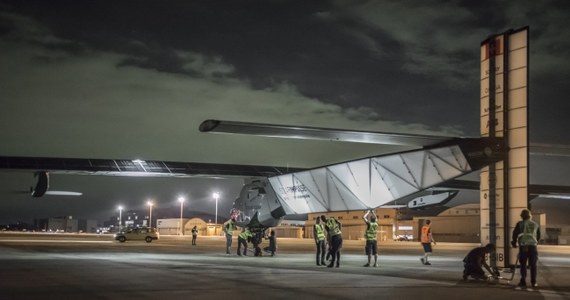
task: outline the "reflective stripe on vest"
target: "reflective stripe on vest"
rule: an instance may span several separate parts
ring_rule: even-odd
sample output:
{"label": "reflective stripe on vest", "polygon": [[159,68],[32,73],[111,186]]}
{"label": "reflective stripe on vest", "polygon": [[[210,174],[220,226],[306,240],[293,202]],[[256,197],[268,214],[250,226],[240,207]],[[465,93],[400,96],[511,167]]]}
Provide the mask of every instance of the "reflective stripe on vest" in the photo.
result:
{"label": "reflective stripe on vest", "polygon": [[378,224],[377,222],[370,222],[368,225],[368,227],[365,234],[365,238],[368,240],[376,240],[377,236],[377,232]]}
{"label": "reflective stripe on vest", "polygon": [[430,226],[429,225],[425,225],[422,227],[421,234],[421,243],[431,243],[431,233],[429,232],[430,228]]}
{"label": "reflective stripe on vest", "polygon": [[245,240],[247,240],[247,238],[252,236],[250,232],[248,231],[243,231],[245,232],[241,232],[239,235],[239,237]]}
{"label": "reflective stripe on vest", "polygon": [[525,220],[520,223],[520,225],[521,233],[519,234],[517,238],[518,240],[519,246],[536,246],[538,243],[537,238],[538,224],[530,220]]}
{"label": "reflective stripe on vest", "polygon": [[323,225],[321,224],[315,224],[316,236],[317,240],[323,240],[325,239],[325,235]]}

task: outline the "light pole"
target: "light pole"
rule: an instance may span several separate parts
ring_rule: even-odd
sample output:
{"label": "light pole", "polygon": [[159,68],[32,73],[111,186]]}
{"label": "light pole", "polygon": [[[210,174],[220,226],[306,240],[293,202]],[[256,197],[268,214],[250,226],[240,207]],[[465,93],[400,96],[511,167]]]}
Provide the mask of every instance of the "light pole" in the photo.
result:
{"label": "light pole", "polygon": [[149,228],[152,228],[152,212],[153,202],[149,200],[147,203],[149,206]]}
{"label": "light pole", "polygon": [[122,206],[118,206],[119,214],[119,230],[117,231],[121,232],[122,222],[122,212],[123,208]]}
{"label": "light pole", "polygon": [[184,235],[183,230],[183,212],[183,204],[185,200],[183,197],[179,197],[178,200],[180,203],[180,235]]}
{"label": "light pole", "polygon": [[215,192],[214,194],[213,192],[213,196],[215,200],[215,224],[217,224],[218,207],[218,205],[219,193]]}

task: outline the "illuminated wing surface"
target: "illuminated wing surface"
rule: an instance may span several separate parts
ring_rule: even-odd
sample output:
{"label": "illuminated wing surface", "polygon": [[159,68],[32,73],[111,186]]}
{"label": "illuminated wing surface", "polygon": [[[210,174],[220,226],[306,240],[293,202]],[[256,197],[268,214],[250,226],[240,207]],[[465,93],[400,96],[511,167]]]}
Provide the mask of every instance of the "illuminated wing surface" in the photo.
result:
{"label": "illuminated wing surface", "polygon": [[368,158],[269,178],[270,182],[287,214],[300,214],[330,211],[360,210],[375,208],[418,192],[481,168],[480,162],[470,159],[470,154],[458,144],[447,146]]}
{"label": "illuminated wing surface", "polygon": [[229,134],[240,134],[270,137],[332,141],[374,144],[391,145],[401,145],[422,147],[429,146],[453,139],[454,137],[419,135],[376,132],[338,129],[298,126],[244,122],[215,120],[210,119],[202,122],[199,128],[201,132]]}
{"label": "illuminated wing surface", "polygon": [[272,137],[382,144],[392,144],[414,146],[422,149],[412,151],[368,158],[282,175],[270,177],[269,181],[284,209],[286,214],[300,214],[330,211],[359,210],[375,208],[413,194],[481,168],[490,163],[504,159],[503,143],[501,139],[478,138],[468,139],[434,136],[410,135],[309,127],[214,120],[206,120],[200,126],[201,132],[218,133],[243,134]]}
{"label": "illuminated wing surface", "polygon": [[243,177],[265,177],[279,175],[290,172],[298,171],[303,169],[297,168],[228,164],[205,163],[140,160],[110,159],[59,158],[45,157],[34,157],[0,156],[0,169],[11,169],[45,171],[55,174],[84,175],[123,176],[164,177],[230,177],[234,176]]}

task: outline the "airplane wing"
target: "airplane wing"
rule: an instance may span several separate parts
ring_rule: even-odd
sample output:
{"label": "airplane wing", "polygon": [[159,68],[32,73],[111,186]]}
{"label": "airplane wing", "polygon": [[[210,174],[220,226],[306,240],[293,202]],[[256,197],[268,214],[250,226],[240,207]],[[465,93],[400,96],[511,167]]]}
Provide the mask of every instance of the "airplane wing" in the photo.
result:
{"label": "airplane wing", "polygon": [[270,177],[269,180],[287,214],[300,214],[329,211],[365,210],[378,207],[417,193],[421,191],[479,169],[490,162],[501,160],[501,143],[495,144],[493,140],[483,139],[477,140],[457,140],[432,147],[400,153],[367,158],[299,172]]}
{"label": "airplane wing", "polygon": [[[309,170],[275,167],[157,161],[98,159],[49,158],[35,157],[0,157],[0,169],[27,169],[48,171],[55,174],[75,174],[121,176],[156,176],[179,177],[207,176],[211,177],[244,176],[268,178],[287,214],[301,214],[312,212],[374,208],[416,193],[432,186],[476,170],[489,163],[502,159],[502,143],[500,139],[462,139],[458,138],[363,132],[294,127],[295,136],[300,138],[323,136],[333,140],[370,142],[415,145],[421,149],[402,153],[367,158]],[[201,125],[201,130],[223,129],[227,122],[209,120]],[[254,127],[261,135],[270,133],[261,129],[268,124],[261,126],[249,123],[232,123],[230,127]],[[288,128],[269,128],[271,132],[276,130],[287,136]]]}
{"label": "airplane wing", "polygon": [[[392,144],[414,146],[421,150],[370,158],[289,174],[269,178],[287,212],[292,214],[336,210],[366,209],[394,203],[399,199],[406,199],[432,186],[459,189],[479,189],[479,182],[460,181],[454,179],[480,168],[485,164],[491,163],[489,159],[478,161],[459,145],[470,139],[435,136],[412,135],[296,126],[213,120],[206,120],[200,126],[201,132],[218,133],[243,134],[271,137],[324,140],[350,142],[380,144]],[[570,147],[535,144],[530,147],[531,155],[543,155],[570,156]],[[530,185],[530,194],[545,197],[565,197],[566,187],[538,185]],[[493,143],[501,143],[501,141],[486,141],[487,145],[476,146],[474,152],[481,152],[489,156],[501,156],[503,149],[493,148],[494,154],[486,153]],[[444,197],[448,202],[452,197]]]}
{"label": "airplane wing", "polygon": [[320,140],[361,143],[391,145],[401,145],[421,147],[433,145],[452,140],[456,137],[404,134],[377,132],[350,130],[310,127],[294,126],[270,124],[243,122],[214,120],[210,119],[202,122],[199,128],[200,132],[217,133],[242,134],[269,137]]}
{"label": "airplane wing", "polygon": [[163,177],[176,177],[180,178],[197,177],[207,177],[214,178],[235,176],[253,178],[263,178],[283,174],[290,171],[299,171],[303,169],[280,167],[244,165],[215,164],[183,162],[130,160],[102,159],[57,158],[49,157],[32,157],[0,156],[0,169],[17,170],[32,170],[37,180],[35,187],[31,187],[29,191],[17,191],[23,193],[29,194],[33,197],[42,197],[46,195],[73,196],[82,196],[81,192],[59,191],[49,190],[49,173],[56,174],[81,175],[126,176]]}
{"label": "airplane wing", "polygon": [[53,191],[49,190],[44,193],[45,195],[70,196],[80,196],[84,194],[80,192],[64,191]]}
{"label": "airplane wing", "polygon": [[161,161],[152,160],[146,161],[141,160],[111,159],[56,158],[50,157],[30,157],[8,156],[0,156],[0,169],[14,169],[23,170],[46,171],[55,174],[86,175],[123,176],[171,177],[230,177],[234,176],[247,177],[266,177],[304,170],[300,168],[265,166],[223,164],[183,162]]}
{"label": "airplane wing", "polygon": [[503,159],[502,139],[478,138],[458,138],[435,136],[409,135],[321,128],[212,120],[206,120],[200,126],[201,132],[220,133],[245,134],[269,137],[330,140],[335,141],[415,146],[418,150],[361,159],[308,170],[270,177],[269,180],[287,214],[300,214],[329,211],[358,210],[375,208],[414,194],[438,184],[458,177],[479,169],[486,165]]}

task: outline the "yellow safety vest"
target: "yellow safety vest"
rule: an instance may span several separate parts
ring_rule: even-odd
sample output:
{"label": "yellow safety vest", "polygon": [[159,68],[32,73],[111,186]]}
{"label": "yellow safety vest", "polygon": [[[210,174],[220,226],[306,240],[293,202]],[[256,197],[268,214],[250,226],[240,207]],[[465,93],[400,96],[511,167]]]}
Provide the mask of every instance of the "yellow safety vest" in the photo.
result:
{"label": "yellow safety vest", "polygon": [[333,236],[341,234],[341,231],[338,225],[338,224],[334,218],[329,218],[327,221],[327,227],[328,225],[330,235]]}
{"label": "yellow safety vest", "polygon": [[538,243],[537,238],[538,224],[534,222],[529,219],[530,220],[526,220],[522,221],[520,226],[521,232],[518,236],[518,242],[520,246],[536,246]]}
{"label": "yellow safety vest", "polygon": [[370,222],[368,225],[368,227],[365,233],[365,238],[368,240],[376,240],[377,238],[377,233],[378,223],[376,222]]}
{"label": "yellow safety vest", "polygon": [[248,237],[252,237],[252,235],[250,231],[243,231],[245,232],[241,232],[239,235],[239,237],[245,240],[247,240]]}
{"label": "yellow safety vest", "polygon": [[325,234],[324,229],[322,224],[315,224],[316,238],[320,241],[325,239]]}
{"label": "yellow safety vest", "polygon": [[234,229],[233,222],[230,221],[227,225],[226,234],[230,235],[234,235],[233,234]]}

